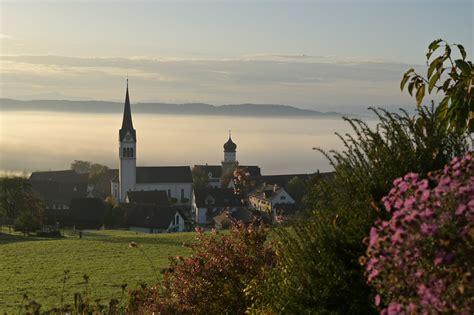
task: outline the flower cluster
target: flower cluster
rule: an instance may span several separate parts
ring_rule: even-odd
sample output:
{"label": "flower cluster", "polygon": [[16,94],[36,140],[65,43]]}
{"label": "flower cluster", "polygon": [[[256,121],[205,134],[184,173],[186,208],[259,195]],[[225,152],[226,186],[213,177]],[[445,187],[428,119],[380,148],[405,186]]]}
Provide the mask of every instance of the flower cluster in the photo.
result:
{"label": "flower cluster", "polygon": [[474,307],[474,283],[472,279],[474,250],[474,154],[469,154],[462,158],[455,158],[443,170],[429,175],[427,179],[422,179],[416,174],[410,173],[394,181],[394,186],[387,196],[382,200],[390,218],[386,220],[379,219],[371,229],[368,244],[366,268],[368,283],[375,287],[378,293],[375,297],[375,304],[381,308],[381,314],[435,314],[440,313],[471,314]]}

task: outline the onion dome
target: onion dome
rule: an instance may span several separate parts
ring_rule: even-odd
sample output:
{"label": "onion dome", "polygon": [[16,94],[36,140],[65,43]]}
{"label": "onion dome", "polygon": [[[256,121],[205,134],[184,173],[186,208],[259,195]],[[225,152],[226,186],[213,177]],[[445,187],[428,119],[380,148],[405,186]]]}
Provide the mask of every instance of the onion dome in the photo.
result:
{"label": "onion dome", "polygon": [[228,141],[224,144],[224,152],[236,152],[236,148],[237,146],[232,140],[230,136],[229,137]]}

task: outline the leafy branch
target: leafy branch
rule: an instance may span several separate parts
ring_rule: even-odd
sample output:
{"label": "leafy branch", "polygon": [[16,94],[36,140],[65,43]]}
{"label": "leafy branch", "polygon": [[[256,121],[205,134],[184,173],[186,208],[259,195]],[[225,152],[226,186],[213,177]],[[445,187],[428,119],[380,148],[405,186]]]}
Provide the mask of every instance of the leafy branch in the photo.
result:
{"label": "leafy branch", "polygon": [[[472,92],[474,83],[474,68],[472,62],[466,59],[467,55],[464,47],[459,44],[451,44],[441,39],[437,39],[430,43],[426,56],[427,60],[426,63],[428,67],[426,77],[419,74],[412,68],[405,72],[401,81],[400,86],[402,92],[406,86],[409,94],[415,97],[418,106],[420,106],[425,96],[427,89],[429,95],[433,92],[443,92],[444,96],[440,103],[437,111],[440,117],[447,119],[450,127],[463,131],[474,132],[474,96]],[[461,58],[455,59],[452,57],[453,48],[458,50]]]}

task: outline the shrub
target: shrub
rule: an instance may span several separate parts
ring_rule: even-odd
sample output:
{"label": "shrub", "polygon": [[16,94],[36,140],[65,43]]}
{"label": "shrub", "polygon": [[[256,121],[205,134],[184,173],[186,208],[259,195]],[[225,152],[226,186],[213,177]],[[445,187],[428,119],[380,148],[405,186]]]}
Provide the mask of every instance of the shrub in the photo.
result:
{"label": "shrub", "polygon": [[425,176],[428,172],[442,168],[455,155],[461,155],[467,150],[463,134],[448,129],[445,121],[438,116],[433,108],[420,108],[413,117],[404,112],[399,114],[378,110],[373,110],[380,120],[374,129],[358,119],[345,119],[353,128],[353,135],[340,136],[345,146],[344,152],[324,152],[333,165],[335,170],[333,178],[321,181],[311,189],[305,197],[305,203],[313,209],[305,219],[294,223],[290,229],[280,229],[278,240],[282,247],[281,256],[277,267],[268,281],[262,284],[259,291],[264,292],[260,307],[264,309],[270,308],[275,312],[304,313],[310,312],[317,313],[368,314],[377,312],[373,304],[373,289],[367,285],[363,267],[359,263],[359,257],[365,255],[367,247],[362,242],[369,232],[382,206],[381,199],[391,188],[393,180],[409,172],[416,172]]}
{"label": "shrub", "polygon": [[204,234],[202,229],[197,228],[196,242],[193,246],[194,252],[189,258],[175,257],[170,259],[170,268],[165,271],[163,281],[160,285],[154,288],[145,288],[131,292],[130,312],[149,313],[155,311],[166,313],[213,314],[230,314],[243,313],[252,303],[252,294],[248,294],[248,284],[254,281],[261,281],[265,274],[267,269],[273,265],[275,260],[275,254],[267,242],[267,231],[258,220],[248,225],[242,223],[234,222],[229,233],[220,234],[215,231]]}
{"label": "shrub", "polygon": [[[374,286],[378,293],[374,302],[382,308],[382,314],[398,314],[402,312],[412,314],[423,312],[428,314],[445,313],[470,314],[474,308],[474,283],[472,279],[473,270],[474,242],[474,155],[470,154],[462,158],[454,158],[451,163],[441,171],[430,175],[429,179],[422,179],[416,174],[410,173],[394,181],[394,186],[383,200],[386,209],[390,214],[390,219],[376,221],[370,232],[370,241],[367,252],[369,260],[366,266],[369,283]],[[433,188],[429,188],[431,180]]]}

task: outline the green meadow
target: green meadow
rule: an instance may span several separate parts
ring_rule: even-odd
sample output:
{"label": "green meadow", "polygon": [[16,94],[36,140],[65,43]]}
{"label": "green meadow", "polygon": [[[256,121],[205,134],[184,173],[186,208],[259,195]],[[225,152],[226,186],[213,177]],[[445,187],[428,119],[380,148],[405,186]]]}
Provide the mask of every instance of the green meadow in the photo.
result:
{"label": "green meadow", "polygon": [[[60,305],[62,293],[66,304],[73,304],[74,292],[85,292],[86,286],[84,275],[88,276],[88,285],[93,300],[99,299],[104,304],[112,298],[120,299],[122,295],[122,285],[127,283],[127,289],[135,288],[142,284],[153,284],[161,275],[161,270],[168,266],[168,257],[189,254],[191,249],[183,245],[194,241],[194,233],[154,234],[145,234],[126,231],[85,231],[81,240],[77,233],[68,232],[63,239],[54,239],[27,237],[17,234],[9,235],[4,228],[0,233],[0,313],[18,313],[24,294],[42,305],[42,310]],[[63,292],[63,279],[65,270],[69,270],[69,275]],[[138,248],[129,247],[130,242],[138,243]]]}

